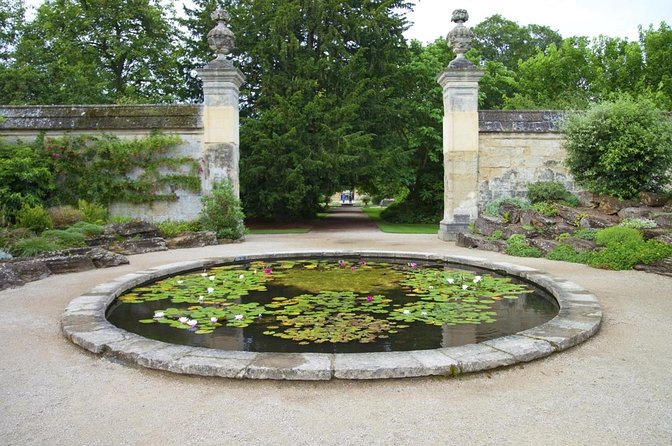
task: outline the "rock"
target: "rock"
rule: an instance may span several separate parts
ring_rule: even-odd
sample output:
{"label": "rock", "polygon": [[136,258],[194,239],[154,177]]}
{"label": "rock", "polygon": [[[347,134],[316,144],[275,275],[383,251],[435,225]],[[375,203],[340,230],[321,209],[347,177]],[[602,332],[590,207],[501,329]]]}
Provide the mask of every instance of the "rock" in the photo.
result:
{"label": "rock", "polygon": [[610,196],[600,196],[599,202],[598,209],[602,212],[609,215],[613,215],[619,212],[623,208],[635,206],[637,204],[632,200],[622,200],[618,198]]}
{"label": "rock", "polygon": [[622,209],[618,212],[618,216],[622,219],[647,219],[651,217],[657,210],[656,208],[646,207],[627,207]]}
{"label": "rock", "polygon": [[534,238],[540,235],[538,231],[534,229],[527,229],[519,225],[510,225],[503,228],[503,238],[507,239],[515,234],[520,234],[525,236],[525,238]]}
{"label": "rock", "polygon": [[61,274],[91,270],[96,268],[91,258],[85,255],[72,255],[68,256],[56,256],[43,259],[48,269],[54,274]]}
{"label": "rock", "polygon": [[556,225],[547,226],[544,231],[544,234],[547,235],[553,236],[554,238],[562,234],[566,234],[567,233],[572,234],[576,232],[577,228],[562,221],[562,222],[555,224]]}
{"label": "rock", "polygon": [[18,277],[15,272],[10,263],[8,262],[0,264],[0,291],[6,289],[22,286],[26,283]]}
{"label": "rock", "polygon": [[635,265],[634,269],[636,270],[648,272],[672,277],[672,258],[667,258],[654,263],[649,265]]}
{"label": "rock", "polygon": [[581,239],[574,237],[568,237],[563,239],[562,239],[561,243],[570,246],[574,249],[579,252],[583,252],[592,251],[597,248],[597,244],[593,241]]}
{"label": "rock", "polygon": [[517,205],[512,203],[504,202],[500,205],[498,213],[510,224],[516,224],[520,222],[521,214],[524,211]]}
{"label": "rock", "polygon": [[87,238],[86,241],[87,246],[91,246],[93,247],[97,246],[106,247],[110,246],[116,239],[116,237],[112,235],[100,234],[102,235]]}
{"label": "rock", "polygon": [[581,211],[581,209],[563,205],[561,204],[556,204],[556,209],[560,217],[568,224],[573,225],[577,225],[586,213]]}
{"label": "rock", "polygon": [[166,246],[170,249],[188,248],[209,246],[218,244],[216,233],[212,231],[203,231],[199,232],[188,232],[179,236],[171,238],[166,240]]}
{"label": "rock", "polygon": [[118,235],[125,238],[137,237],[144,238],[153,238],[159,236],[159,230],[157,226],[151,223],[144,221],[132,221],[132,222],[117,224],[113,224],[106,226],[104,234],[110,236]]}
{"label": "rock", "polygon": [[25,282],[31,282],[45,278],[51,275],[52,273],[45,262],[41,259],[29,259],[25,260],[21,259],[16,259],[12,262],[9,262],[16,276],[21,280]]}
{"label": "rock", "polygon": [[481,235],[458,233],[456,245],[459,246],[497,252],[505,252],[507,244],[502,240],[489,240]]}
{"label": "rock", "polygon": [[641,192],[640,195],[640,202],[646,206],[651,207],[661,207],[665,205],[668,200],[666,196],[662,194],[650,192]]}
{"label": "rock", "polygon": [[643,236],[646,240],[655,238],[659,236],[665,235],[667,234],[667,230],[663,228],[652,228],[650,229],[642,229],[641,231]]}
{"label": "rock", "polygon": [[110,247],[111,250],[120,254],[126,255],[130,255],[169,250],[168,249],[165,240],[160,237],[151,237],[153,238],[137,239],[131,239],[115,244]]}
{"label": "rock", "polygon": [[672,245],[672,233],[665,233],[667,234],[660,235],[655,237],[654,240],[664,243]]}
{"label": "rock", "polygon": [[88,256],[92,261],[96,268],[105,268],[117,266],[125,264],[129,264],[129,260],[125,257],[121,255],[104,249],[99,247],[95,247],[89,251]]}
{"label": "rock", "polygon": [[667,213],[663,214],[654,215],[652,219],[657,223],[657,224],[659,228],[672,228],[672,213]]}
{"label": "rock", "polygon": [[486,217],[478,217],[475,222],[475,227],[478,232],[483,235],[488,236],[492,235],[495,231],[503,229],[503,224],[499,221],[492,218]]}
{"label": "rock", "polygon": [[546,255],[558,246],[559,242],[552,240],[545,239],[541,238],[531,239],[527,240],[530,246],[536,247],[542,251]]}

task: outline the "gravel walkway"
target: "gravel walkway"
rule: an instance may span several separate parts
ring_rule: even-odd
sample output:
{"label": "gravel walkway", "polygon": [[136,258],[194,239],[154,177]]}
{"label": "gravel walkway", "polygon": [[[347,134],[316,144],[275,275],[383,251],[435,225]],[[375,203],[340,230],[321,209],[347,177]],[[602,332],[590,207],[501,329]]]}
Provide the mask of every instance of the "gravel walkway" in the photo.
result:
{"label": "gravel walkway", "polygon": [[[133,256],[128,266],[53,277],[0,293],[0,445],[212,445],[219,444],[292,445],[437,445],[441,444],[510,445],[591,445],[672,444],[672,279],[640,272],[613,272],[541,259],[523,259],[459,248],[432,235],[401,235],[387,234],[369,229],[349,232],[327,231],[296,235],[250,235],[245,243]],[[601,331],[586,343],[562,353],[521,366],[451,379],[434,378],[355,382],[338,380],[320,383],[227,380],[184,376],[124,366],[88,353],[67,341],[60,332],[60,315],[70,300],[97,284],[129,272],[176,261],[242,253],[306,250],[315,249],[366,249],[464,254],[531,266],[578,283],[599,297],[605,315]]]}

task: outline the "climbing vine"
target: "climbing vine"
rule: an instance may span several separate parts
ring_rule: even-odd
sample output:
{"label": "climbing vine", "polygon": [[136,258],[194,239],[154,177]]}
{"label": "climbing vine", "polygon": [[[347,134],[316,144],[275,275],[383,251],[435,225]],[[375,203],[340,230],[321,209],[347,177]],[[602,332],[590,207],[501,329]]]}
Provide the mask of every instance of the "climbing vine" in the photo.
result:
{"label": "climbing vine", "polygon": [[48,159],[55,177],[56,187],[54,201],[60,203],[74,203],[81,199],[106,205],[114,201],[126,201],[136,203],[149,203],[157,201],[171,201],[177,199],[175,191],[181,189],[196,192],[200,190],[199,163],[196,159],[185,156],[176,156],[175,149],[182,142],[179,136],[154,133],[146,137],[128,140],[109,135],[87,135],[56,137],[44,137],[43,144],[44,154]]}

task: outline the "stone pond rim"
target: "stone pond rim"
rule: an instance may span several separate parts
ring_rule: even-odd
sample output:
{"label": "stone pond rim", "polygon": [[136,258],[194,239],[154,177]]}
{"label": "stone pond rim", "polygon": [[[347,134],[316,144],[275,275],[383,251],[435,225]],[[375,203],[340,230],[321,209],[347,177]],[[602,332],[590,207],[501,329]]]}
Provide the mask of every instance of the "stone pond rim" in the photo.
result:
{"label": "stone pond rim", "polygon": [[[376,379],[433,376],[449,376],[492,369],[529,361],[565,350],[586,340],[598,331],[602,318],[602,311],[596,297],[578,285],[535,269],[503,262],[492,262],[471,256],[446,256],[422,253],[375,251],[301,251],[213,258],[175,263],[132,273],[95,287],[88,292],[72,300],[63,313],[61,324],[64,335],[74,343],[93,353],[116,359],[128,364],[183,374],[248,379],[305,380],[354,379]],[[215,266],[222,263],[264,260],[347,257],[387,257],[402,260],[426,260],[480,268],[517,277],[541,287],[556,299],[560,309],[558,315],[546,323],[518,333],[475,344],[429,350],[370,353],[265,353],[221,350],[172,344],[148,339],[113,326],[105,317],[106,309],[122,293],[133,287],[182,272]]]}

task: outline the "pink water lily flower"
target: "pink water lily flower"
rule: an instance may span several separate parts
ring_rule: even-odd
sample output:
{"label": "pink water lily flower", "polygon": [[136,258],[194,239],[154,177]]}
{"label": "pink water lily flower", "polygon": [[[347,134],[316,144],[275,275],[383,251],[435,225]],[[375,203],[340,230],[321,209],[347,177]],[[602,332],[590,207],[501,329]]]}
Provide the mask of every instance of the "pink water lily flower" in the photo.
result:
{"label": "pink water lily flower", "polygon": [[408,265],[411,269],[416,269],[418,265],[416,264],[418,263],[413,262],[409,262]]}
{"label": "pink water lily flower", "polygon": [[351,271],[354,271],[358,268],[356,266],[352,266],[351,269]]}
{"label": "pink water lily flower", "polygon": [[191,327],[193,327],[197,325],[198,323],[198,321],[194,319],[190,319],[192,320],[188,320],[187,324]]}
{"label": "pink water lily flower", "polygon": [[273,272],[271,268],[264,268],[263,270],[264,274],[268,274],[269,275],[273,273],[271,272]]}
{"label": "pink water lily flower", "polygon": [[181,317],[177,320],[181,323],[185,323],[189,320],[188,318],[183,316],[184,317]]}
{"label": "pink water lily flower", "polygon": [[218,318],[216,317],[211,317],[210,320],[213,324],[214,323],[218,322]]}
{"label": "pink water lily flower", "polygon": [[367,302],[369,302],[373,301],[373,297],[372,295],[368,295],[367,298]]}
{"label": "pink water lily flower", "polygon": [[240,314],[236,315],[234,317],[235,320],[243,320],[244,316]]}

